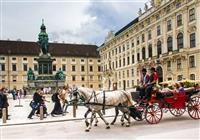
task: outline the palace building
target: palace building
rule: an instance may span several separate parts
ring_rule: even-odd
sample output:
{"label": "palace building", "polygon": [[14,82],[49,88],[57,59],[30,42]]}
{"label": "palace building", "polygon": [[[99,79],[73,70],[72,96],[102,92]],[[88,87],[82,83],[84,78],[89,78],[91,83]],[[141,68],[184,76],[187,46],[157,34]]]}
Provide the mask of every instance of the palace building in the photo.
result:
{"label": "palace building", "polygon": [[158,75],[158,82],[166,81],[169,80],[180,81],[184,79],[200,80],[200,13],[200,0],[151,0],[151,5],[145,3],[144,10],[139,9],[138,15],[139,16],[115,33],[109,32],[104,43],[100,46],[99,51],[103,68],[103,74],[105,81],[104,86],[111,89],[127,89],[139,84],[141,69],[146,67],[149,72],[150,67],[155,67]]}
{"label": "palace building", "polygon": [[[97,46],[93,45],[74,44],[56,43],[49,43],[49,52],[51,56],[56,61],[53,61],[53,75],[61,68],[64,73],[66,77],[65,80],[65,84],[80,86],[88,87],[92,88],[97,89],[101,88],[101,68],[100,57],[97,50]],[[15,88],[19,89],[27,86],[27,72],[29,68],[33,68],[32,69],[37,77],[38,74],[38,64],[36,60],[39,57],[40,49],[36,42],[14,41],[4,40],[0,40],[0,87],[5,87],[11,89]]]}

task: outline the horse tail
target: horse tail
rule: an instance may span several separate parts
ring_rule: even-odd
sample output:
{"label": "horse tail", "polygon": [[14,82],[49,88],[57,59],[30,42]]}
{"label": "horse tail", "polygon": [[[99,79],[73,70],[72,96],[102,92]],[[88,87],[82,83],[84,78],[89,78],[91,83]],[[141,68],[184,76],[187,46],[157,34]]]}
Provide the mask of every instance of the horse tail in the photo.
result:
{"label": "horse tail", "polygon": [[122,91],[127,98],[128,102],[128,106],[133,106],[135,103],[132,99],[131,93],[123,90]]}

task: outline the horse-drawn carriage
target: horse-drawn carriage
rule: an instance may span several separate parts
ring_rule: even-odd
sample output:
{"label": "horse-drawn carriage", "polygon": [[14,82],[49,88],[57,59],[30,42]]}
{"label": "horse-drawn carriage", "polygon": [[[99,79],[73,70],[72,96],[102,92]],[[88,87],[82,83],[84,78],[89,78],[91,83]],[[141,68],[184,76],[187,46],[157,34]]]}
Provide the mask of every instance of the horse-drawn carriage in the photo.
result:
{"label": "horse-drawn carriage", "polygon": [[145,119],[148,123],[152,124],[156,124],[160,122],[162,118],[164,110],[169,110],[171,114],[177,117],[183,115],[186,110],[191,118],[196,119],[200,119],[200,96],[197,94],[198,92],[194,90],[189,90],[188,92],[182,93],[174,93],[170,96],[166,96],[165,94],[161,93],[160,93],[156,90],[155,89],[152,93],[151,97],[147,101],[143,101],[143,100],[139,98],[139,92],[133,92],[132,94],[133,100],[137,101],[137,103],[135,106],[142,116],[139,120],[139,118],[134,118],[139,121]]}

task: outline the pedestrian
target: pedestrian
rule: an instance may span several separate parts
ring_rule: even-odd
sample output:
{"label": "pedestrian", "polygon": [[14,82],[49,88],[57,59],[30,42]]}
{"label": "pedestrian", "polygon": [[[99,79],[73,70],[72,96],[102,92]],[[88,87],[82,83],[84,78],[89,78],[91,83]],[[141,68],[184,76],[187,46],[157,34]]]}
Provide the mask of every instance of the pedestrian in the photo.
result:
{"label": "pedestrian", "polygon": [[14,101],[15,99],[16,101],[16,89],[15,87],[12,91],[11,89],[11,93]]}
{"label": "pedestrian", "polygon": [[36,110],[38,110],[40,101],[41,101],[42,97],[40,94],[41,90],[42,89],[36,89],[36,91],[33,96],[33,100],[31,101],[30,105],[32,109],[29,115],[28,116],[29,119],[32,119],[32,117],[35,113]]}
{"label": "pedestrian", "polygon": [[63,110],[62,110],[59,96],[59,92],[61,92],[61,90],[59,90],[59,91],[53,94],[52,96],[52,100],[54,103],[54,107],[51,113],[51,114],[54,118],[54,115],[59,115],[63,114]]}
{"label": "pedestrian", "polygon": [[45,99],[45,95],[44,90],[41,90],[40,93],[41,98],[39,102],[39,106],[36,113],[39,117],[40,112],[40,108],[42,105],[43,109],[43,114],[44,118],[46,118],[48,114],[47,111],[47,107],[45,103],[45,101],[50,102]]}
{"label": "pedestrian", "polygon": [[2,117],[2,111],[4,107],[6,110],[6,119],[9,120],[8,115],[9,117],[8,112],[8,107],[9,105],[6,90],[5,92],[5,88],[1,88],[0,93],[0,101],[1,115]]}
{"label": "pedestrian", "polygon": [[145,95],[145,90],[148,84],[150,78],[148,74],[147,75],[147,71],[144,67],[142,70],[142,73],[140,83],[141,84],[140,89],[140,98],[142,99]]}

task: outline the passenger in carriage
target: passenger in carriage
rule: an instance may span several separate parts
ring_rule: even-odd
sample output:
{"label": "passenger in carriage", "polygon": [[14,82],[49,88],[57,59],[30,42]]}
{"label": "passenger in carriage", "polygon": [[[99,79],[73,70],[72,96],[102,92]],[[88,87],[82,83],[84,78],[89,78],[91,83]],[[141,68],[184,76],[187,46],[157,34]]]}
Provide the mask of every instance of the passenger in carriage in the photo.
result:
{"label": "passenger in carriage", "polygon": [[142,74],[140,82],[141,86],[140,87],[140,98],[142,99],[145,95],[145,88],[146,88],[150,78],[148,74],[147,75],[147,71],[144,67],[142,70]]}
{"label": "passenger in carriage", "polygon": [[149,99],[151,95],[151,93],[153,89],[154,85],[156,85],[158,77],[157,79],[157,76],[156,71],[154,67],[153,66],[150,70],[150,74],[149,83],[147,85],[145,92],[146,93],[144,99],[145,100]]}
{"label": "passenger in carriage", "polygon": [[178,85],[178,91],[176,92],[184,94],[185,92],[184,87],[184,83],[180,82]]}

